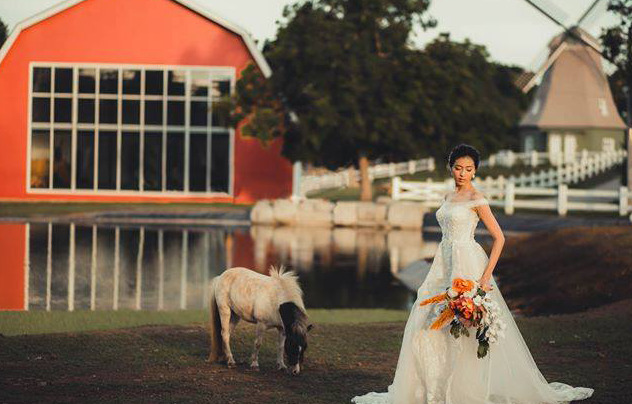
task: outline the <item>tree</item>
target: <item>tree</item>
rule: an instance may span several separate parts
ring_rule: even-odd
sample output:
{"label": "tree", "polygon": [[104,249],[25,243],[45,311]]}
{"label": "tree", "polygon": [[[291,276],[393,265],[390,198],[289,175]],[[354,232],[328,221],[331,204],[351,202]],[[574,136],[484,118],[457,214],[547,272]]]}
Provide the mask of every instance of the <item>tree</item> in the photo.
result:
{"label": "tree", "polygon": [[630,143],[630,127],[632,127],[632,0],[610,0],[608,6],[608,10],[615,16],[617,21],[616,25],[603,30],[601,38],[603,43],[604,51],[604,55],[616,66],[617,70],[614,75],[614,79],[624,83],[627,101],[627,107],[625,110],[625,116],[627,120],[628,130],[625,137],[626,148],[628,151],[628,163],[623,172],[623,183],[627,185],[632,190],[632,160],[632,149]]}
{"label": "tree", "polygon": [[521,71],[519,68],[501,65],[489,61],[489,55],[484,46],[474,44],[466,40],[460,43],[451,41],[448,34],[442,34],[414,58],[417,63],[415,67],[417,79],[414,84],[419,87],[414,92],[418,95],[413,114],[416,118],[413,122],[417,142],[434,157],[440,160],[445,159],[444,152],[456,143],[465,142],[475,145],[483,154],[507,147],[516,147],[518,138],[516,124],[528,104],[528,98],[512,84]]}
{"label": "tree", "polygon": [[0,47],[3,45],[6,40],[8,36],[8,29],[7,27],[1,19],[0,20]]}
{"label": "tree", "polygon": [[284,138],[284,155],[294,161],[301,160],[332,168],[353,164],[361,167],[362,200],[370,199],[370,183],[368,177],[368,159],[395,161],[430,155],[443,160],[448,149],[461,141],[472,143],[485,153],[515,143],[517,138],[510,133],[527,105],[526,97],[512,84],[519,69],[492,63],[485,48],[467,41],[460,43],[451,41],[449,35],[443,35],[422,50],[412,47],[409,41],[413,26],[432,27],[435,21],[425,16],[428,1],[392,0],[322,0],[305,2],[285,9],[286,23],[280,26],[274,41],[265,44],[264,53],[274,73],[267,81],[255,67],[246,68],[238,82],[234,108],[234,123],[243,120],[242,133],[267,141],[279,136]]}
{"label": "tree", "polygon": [[[317,2],[308,1],[285,9],[284,16],[289,22],[279,28],[276,39],[266,44],[264,52],[274,72],[269,89],[276,99],[274,104],[282,105],[298,119],[277,119],[285,135],[284,154],[294,160],[303,160],[333,168],[355,163],[361,167],[362,200],[371,199],[367,167],[368,160],[400,152],[408,153],[415,138],[410,130],[412,104],[406,88],[409,81],[407,64],[411,53],[407,43],[413,27],[419,23],[423,27],[433,26],[434,21],[424,16],[429,0],[322,0]],[[259,105],[251,119],[260,122],[258,115],[267,113],[270,118],[270,106]],[[237,110],[249,111],[244,102],[247,97],[242,97]],[[250,131],[259,138],[266,138],[271,135]],[[257,81],[248,77],[246,87]]]}

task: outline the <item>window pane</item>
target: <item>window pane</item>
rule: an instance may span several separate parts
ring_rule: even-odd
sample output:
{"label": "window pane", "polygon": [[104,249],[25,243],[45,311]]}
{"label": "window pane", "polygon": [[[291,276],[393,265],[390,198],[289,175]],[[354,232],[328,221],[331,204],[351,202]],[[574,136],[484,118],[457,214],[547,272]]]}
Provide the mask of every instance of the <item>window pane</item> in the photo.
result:
{"label": "window pane", "polygon": [[91,99],[78,99],[78,123],[95,123],[95,100]]}
{"label": "window pane", "polygon": [[94,132],[90,131],[79,131],[77,134],[77,144],[76,159],[77,163],[76,182],[76,187],[79,189],[93,189],[94,181]]}
{"label": "window pane", "polygon": [[123,70],[122,74],[123,76],[123,94],[140,94],[140,88],[141,82],[140,78],[141,72],[138,70]]}
{"label": "window pane", "polygon": [[214,80],[212,84],[212,98],[216,99],[220,98],[231,95],[230,94],[230,81],[228,80]]}
{"label": "window pane", "polygon": [[70,123],[72,115],[72,100],[69,98],[55,98],[55,102],[54,119],[55,122],[64,123]]}
{"label": "window pane", "polygon": [[190,124],[193,126],[207,126],[208,120],[208,103],[203,101],[191,101],[190,120]]}
{"label": "window pane", "polygon": [[190,191],[195,191],[202,192],[206,191],[207,165],[207,134],[191,133],[190,136],[190,150],[189,171],[190,175],[189,188]]}
{"label": "window pane", "polygon": [[229,100],[230,94],[230,81],[213,81],[212,96],[213,101],[212,110],[212,126],[217,127],[229,127],[230,104]]}
{"label": "window pane", "polygon": [[71,180],[71,131],[54,131],[54,146],[53,169],[53,188],[70,188]]}
{"label": "window pane", "polygon": [[221,133],[221,134],[214,133],[212,136],[211,157],[211,190],[215,192],[229,192],[229,138],[228,134]]}
{"label": "window pane", "polygon": [[55,87],[54,91],[57,93],[72,93],[72,68],[55,68]]}
{"label": "window pane", "polygon": [[158,191],[162,189],[162,133],[158,132],[146,132],[144,137],[145,141],[144,152],[144,190]]}
{"label": "window pane", "polygon": [[180,132],[171,132],[167,134],[167,190],[183,190],[184,178],[184,133]]}
{"label": "window pane", "polygon": [[168,71],[168,95],[185,95],[185,85],[186,75],[184,71]]}
{"label": "window pane", "polygon": [[217,127],[228,128],[230,124],[229,122],[230,112],[230,105],[229,100],[223,99],[221,100],[214,100],[212,107],[212,126]]}
{"label": "window pane", "polygon": [[122,119],[124,124],[140,124],[140,101],[136,100],[123,100],[122,109]]}
{"label": "window pane", "polygon": [[51,69],[49,68],[37,67],[33,69],[33,92],[51,92]]}
{"label": "window pane", "polygon": [[118,93],[118,71],[114,69],[102,69],[100,72],[100,93],[114,94]]}
{"label": "window pane", "polygon": [[116,189],[117,140],[117,136],[116,132],[108,132],[102,131],[99,134],[98,182],[98,189]]}
{"label": "window pane", "polygon": [[168,114],[167,125],[184,125],[185,121],[185,106],[183,101],[168,101]]}
{"label": "window pane", "polygon": [[163,101],[155,101],[149,100],[145,102],[145,125],[162,125],[163,121]]}
{"label": "window pane", "polygon": [[44,98],[34,97],[32,103],[32,118],[33,122],[50,122],[51,103],[49,98]]}
{"label": "window pane", "polygon": [[96,90],[96,69],[92,68],[87,68],[83,69],[79,69],[79,90],[78,88],[79,93],[90,94],[94,94]]}
{"label": "window pane", "polygon": [[35,130],[32,132],[31,145],[31,173],[30,186],[34,188],[49,188],[49,175],[50,153],[50,134],[48,130],[45,131]]}
{"label": "window pane", "polygon": [[136,132],[123,132],[122,136],[121,165],[121,189],[135,190],[139,190],[139,150],[139,134]]}
{"label": "window pane", "polygon": [[210,76],[208,71],[191,71],[191,96],[207,96],[209,88],[210,80]]}
{"label": "window pane", "polygon": [[100,123],[117,123],[117,100],[104,100],[100,100],[99,111],[99,117]]}
{"label": "window pane", "polygon": [[145,93],[149,95],[163,95],[163,71],[146,71],[145,86]]}

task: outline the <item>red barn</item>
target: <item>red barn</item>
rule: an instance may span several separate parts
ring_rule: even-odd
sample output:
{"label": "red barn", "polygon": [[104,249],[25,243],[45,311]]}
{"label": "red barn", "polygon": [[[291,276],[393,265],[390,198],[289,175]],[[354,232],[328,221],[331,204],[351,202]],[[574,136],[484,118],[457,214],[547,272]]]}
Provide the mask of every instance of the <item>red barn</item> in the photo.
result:
{"label": "red barn", "polygon": [[258,199],[290,196],[292,184],[292,164],[280,155],[281,142],[277,141],[266,147],[229,126],[227,101],[242,70],[250,63],[255,63],[265,76],[272,74],[269,67],[246,31],[187,0],[68,0],[18,25],[0,51],[0,200],[68,200],[124,202],[223,201],[247,204]]}

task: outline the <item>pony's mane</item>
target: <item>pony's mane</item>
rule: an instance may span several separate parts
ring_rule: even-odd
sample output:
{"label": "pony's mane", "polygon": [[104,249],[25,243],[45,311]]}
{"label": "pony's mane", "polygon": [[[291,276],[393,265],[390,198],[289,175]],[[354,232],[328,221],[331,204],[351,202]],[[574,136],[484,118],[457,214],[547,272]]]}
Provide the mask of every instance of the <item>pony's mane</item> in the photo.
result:
{"label": "pony's mane", "polygon": [[278,268],[273,265],[270,268],[269,272],[272,279],[276,281],[280,288],[279,292],[280,302],[278,303],[292,302],[298,305],[301,309],[305,310],[302,297],[303,293],[298,281],[298,275],[293,271],[289,271],[282,265]]}

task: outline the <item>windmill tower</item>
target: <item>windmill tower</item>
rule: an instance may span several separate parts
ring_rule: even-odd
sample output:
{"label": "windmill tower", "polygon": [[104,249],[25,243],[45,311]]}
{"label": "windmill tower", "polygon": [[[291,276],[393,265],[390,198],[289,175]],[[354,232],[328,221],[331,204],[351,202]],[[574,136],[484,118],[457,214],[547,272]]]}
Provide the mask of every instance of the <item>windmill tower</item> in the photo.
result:
{"label": "windmill tower", "polygon": [[[526,93],[541,79],[530,105],[520,122],[520,143],[524,151],[544,151],[549,152],[553,164],[558,164],[560,157],[566,161],[573,159],[576,153],[582,150],[595,151],[612,150],[624,147],[624,137],[626,126],[616,108],[606,75],[603,71],[601,49],[597,40],[581,28],[581,24],[600,0],[596,0],[575,25],[554,37],[548,44],[548,57],[537,72],[524,75],[519,78],[516,84]],[[530,1],[528,2],[546,14],[543,10]]]}

